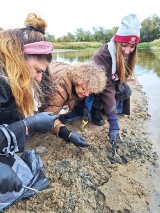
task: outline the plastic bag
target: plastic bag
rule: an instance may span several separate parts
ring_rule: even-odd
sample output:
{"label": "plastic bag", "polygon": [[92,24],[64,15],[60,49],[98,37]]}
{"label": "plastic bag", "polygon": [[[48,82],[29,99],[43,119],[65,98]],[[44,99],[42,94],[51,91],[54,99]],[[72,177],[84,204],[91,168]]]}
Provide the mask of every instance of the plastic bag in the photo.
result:
{"label": "plastic bag", "polygon": [[[47,178],[44,170],[42,160],[41,162],[40,156],[34,151],[36,150],[25,150],[21,157],[15,154],[14,157],[16,160],[12,168],[16,173],[21,180],[23,184],[29,187],[39,190],[39,191],[45,189],[49,184],[48,178]],[[23,198],[26,198],[31,196],[36,193],[35,192],[31,190],[27,190],[22,188],[19,192],[8,192],[4,194],[0,194],[0,211],[1,211],[8,207],[12,205]]]}

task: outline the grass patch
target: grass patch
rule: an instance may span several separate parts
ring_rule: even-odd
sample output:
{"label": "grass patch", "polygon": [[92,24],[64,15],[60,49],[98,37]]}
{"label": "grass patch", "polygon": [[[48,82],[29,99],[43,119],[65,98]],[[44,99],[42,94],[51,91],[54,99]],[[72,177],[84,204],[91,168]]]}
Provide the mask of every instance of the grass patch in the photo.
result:
{"label": "grass patch", "polygon": [[156,48],[160,48],[160,39],[157,39],[151,42],[143,42],[138,44],[138,47],[141,48],[150,48],[151,49]]}
{"label": "grass patch", "polygon": [[53,45],[55,49],[79,49],[94,48],[98,48],[103,45],[101,44],[103,43],[97,42],[53,42]]}

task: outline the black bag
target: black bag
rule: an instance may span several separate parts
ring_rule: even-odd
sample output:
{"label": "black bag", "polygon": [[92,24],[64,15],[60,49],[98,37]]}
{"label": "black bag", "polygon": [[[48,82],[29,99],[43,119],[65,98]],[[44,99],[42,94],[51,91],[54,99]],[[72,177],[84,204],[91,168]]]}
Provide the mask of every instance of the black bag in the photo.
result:
{"label": "black bag", "polygon": [[[42,161],[41,161],[40,157],[35,151],[30,149],[25,151],[24,152],[20,158],[17,154],[14,154],[15,162],[12,168],[15,171],[17,175],[21,180],[23,184],[23,185],[39,190],[39,191],[45,189],[49,184],[48,178],[47,178],[44,170]],[[23,188],[18,192],[8,192],[4,194],[0,194],[0,211],[5,210],[3,209],[7,208],[23,198],[26,198],[31,196],[36,193],[32,190],[28,190]]]}

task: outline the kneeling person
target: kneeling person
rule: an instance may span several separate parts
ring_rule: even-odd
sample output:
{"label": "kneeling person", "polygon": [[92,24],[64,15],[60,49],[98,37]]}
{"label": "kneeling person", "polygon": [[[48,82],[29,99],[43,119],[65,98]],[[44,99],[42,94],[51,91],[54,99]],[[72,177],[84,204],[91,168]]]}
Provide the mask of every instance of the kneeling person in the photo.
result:
{"label": "kneeling person", "polygon": [[[100,67],[94,63],[87,64],[83,63],[79,63],[75,65],[71,65],[63,62],[52,62],[50,65],[50,74],[52,85],[51,91],[47,98],[45,106],[42,107],[43,110],[58,114],[64,106],[68,105],[70,111],[72,111],[75,105],[79,102],[83,100],[91,94],[96,94],[102,92],[105,87],[106,83],[106,76],[105,72],[102,67]],[[53,133],[58,136],[62,138],[67,142],[71,142],[76,146],[86,147],[90,145],[85,140],[80,134],[68,130],[64,124],[60,120],[56,120],[52,129]]]}

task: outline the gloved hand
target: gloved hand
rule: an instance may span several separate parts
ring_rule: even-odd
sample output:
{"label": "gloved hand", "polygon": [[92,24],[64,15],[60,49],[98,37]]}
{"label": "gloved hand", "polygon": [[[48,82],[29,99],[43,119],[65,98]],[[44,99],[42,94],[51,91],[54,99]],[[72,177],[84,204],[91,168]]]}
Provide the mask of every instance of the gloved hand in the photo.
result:
{"label": "gloved hand", "polygon": [[17,192],[21,190],[22,186],[22,182],[18,177],[14,171],[13,171],[11,167],[6,164],[2,163],[0,163],[0,193],[3,193],[15,191]]}
{"label": "gloved hand", "polygon": [[88,147],[90,145],[86,142],[85,138],[83,138],[80,134],[73,132],[71,132],[69,138],[68,138],[70,142],[71,142],[76,146],[84,147]]}
{"label": "gloved hand", "polygon": [[108,136],[109,134],[109,142],[112,146],[112,154],[113,158],[116,152],[118,147],[117,146],[117,142],[119,135],[119,130],[110,130]]}
{"label": "gloved hand", "polygon": [[120,83],[116,86],[118,87],[118,91],[117,92],[123,93],[125,88],[124,86],[125,85]]}
{"label": "gloved hand", "polygon": [[91,114],[88,108],[86,106],[83,110],[83,117],[84,121],[91,121]]}
{"label": "gloved hand", "polygon": [[108,136],[109,134],[109,143],[112,144],[116,144],[119,136],[119,130],[110,130]]}
{"label": "gloved hand", "polygon": [[52,127],[54,124],[55,120],[59,118],[61,116],[59,115],[55,115],[49,112],[42,112],[37,114],[36,114],[30,117],[24,119],[24,122],[28,128],[29,133],[33,133],[38,132],[44,134],[48,132]]}

